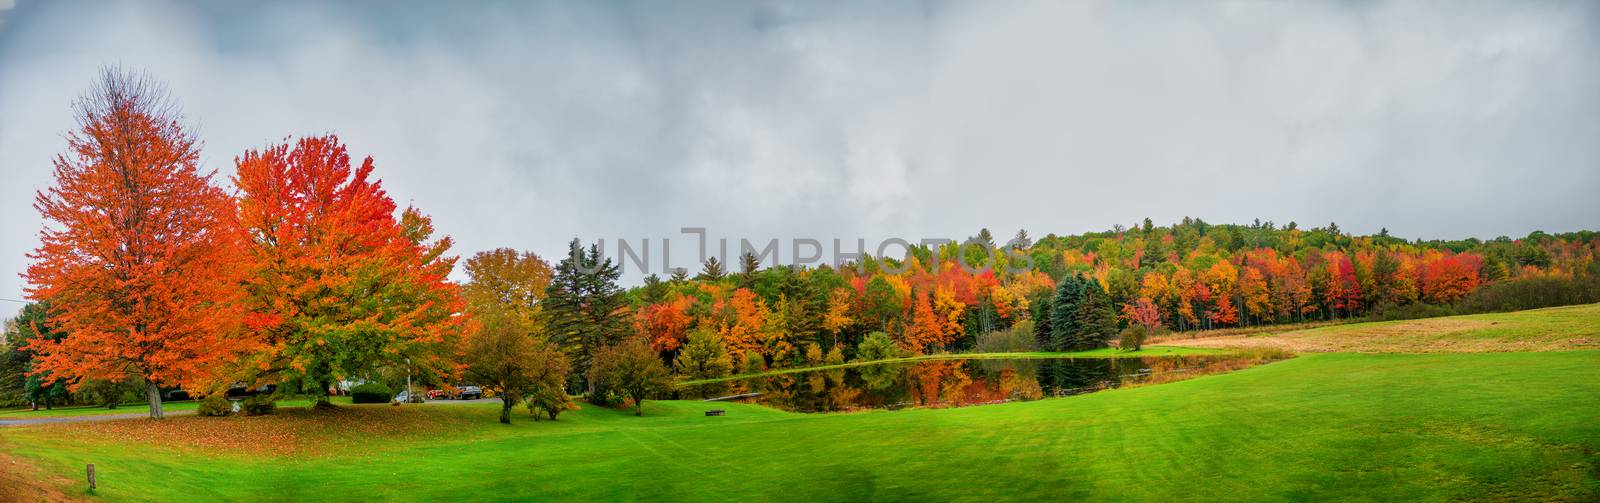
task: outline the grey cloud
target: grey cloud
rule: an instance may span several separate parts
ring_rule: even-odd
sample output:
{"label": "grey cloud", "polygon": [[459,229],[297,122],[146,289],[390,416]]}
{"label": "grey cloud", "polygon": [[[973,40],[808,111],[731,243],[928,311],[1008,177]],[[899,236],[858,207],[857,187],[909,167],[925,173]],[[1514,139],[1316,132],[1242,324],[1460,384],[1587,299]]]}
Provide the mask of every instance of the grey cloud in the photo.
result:
{"label": "grey cloud", "polygon": [[1288,220],[1423,237],[1479,237],[1591,227],[1600,208],[1600,72],[1600,4],[1589,2],[1249,2],[560,3],[386,4],[26,3],[7,13],[0,31],[0,209],[0,297],[15,298],[39,221],[29,205],[32,192],[49,184],[48,160],[71,125],[67,105],[100,64],[144,67],[168,82],[205,139],[207,165],[228,174],[234,154],[287,136],[336,131],[359,153],[372,154],[391,193],[435,216],[438,228],[457,237],[461,253],[508,245],[556,256],[569,238],[673,238],[675,266],[694,253],[679,227],[704,225],[716,237],[747,238],[963,237],[986,225],[1005,235],[1022,226],[1035,235],[1101,229],[1149,216],[1165,223],[1191,214],[1211,221]]}

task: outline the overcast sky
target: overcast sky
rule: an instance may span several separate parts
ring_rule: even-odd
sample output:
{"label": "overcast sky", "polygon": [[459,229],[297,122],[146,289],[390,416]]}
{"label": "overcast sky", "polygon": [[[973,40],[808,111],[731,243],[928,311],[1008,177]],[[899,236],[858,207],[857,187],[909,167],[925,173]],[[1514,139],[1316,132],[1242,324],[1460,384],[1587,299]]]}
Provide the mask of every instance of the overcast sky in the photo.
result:
{"label": "overcast sky", "polygon": [[1463,238],[1600,228],[1600,2],[944,2],[332,3],[0,2],[0,298],[22,298],[22,273],[42,222],[31,206],[34,192],[51,184],[50,161],[74,126],[69,106],[103,64],[146,70],[166,83],[205,142],[204,165],[230,177],[235,154],[291,136],[337,132],[355,154],[375,156],[378,175],[400,204],[416,204],[457,240],[460,255],[506,245],[555,256],[572,237],[640,240],[673,238],[674,265],[690,266],[695,251],[680,227],[707,227],[712,238],[789,239],[965,237],[985,225],[1004,237],[1023,227],[1036,236],[1104,229],[1150,217],[1163,224],[1193,215],[1215,223],[1262,219],[1374,232],[1384,226],[1404,237]]}

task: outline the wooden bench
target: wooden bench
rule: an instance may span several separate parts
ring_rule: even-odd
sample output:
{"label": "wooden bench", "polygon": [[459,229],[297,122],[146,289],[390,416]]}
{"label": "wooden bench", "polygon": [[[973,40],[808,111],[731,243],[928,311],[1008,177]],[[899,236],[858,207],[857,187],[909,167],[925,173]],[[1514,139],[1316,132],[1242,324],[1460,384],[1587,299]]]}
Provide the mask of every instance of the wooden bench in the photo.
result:
{"label": "wooden bench", "polygon": [[705,414],[707,416],[725,416],[727,411],[720,409],[712,409],[706,411]]}

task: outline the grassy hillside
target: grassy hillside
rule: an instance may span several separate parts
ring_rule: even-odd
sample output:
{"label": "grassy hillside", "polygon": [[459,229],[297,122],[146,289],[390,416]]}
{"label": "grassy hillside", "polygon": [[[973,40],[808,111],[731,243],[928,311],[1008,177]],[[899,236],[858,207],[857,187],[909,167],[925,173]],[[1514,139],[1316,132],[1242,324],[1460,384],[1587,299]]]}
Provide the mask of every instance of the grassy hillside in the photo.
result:
{"label": "grassy hillside", "polygon": [[[1426,355],[1317,354],[1228,374],[1069,398],[979,407],[834,415],[799,415],[737,404],[651,401],[644,419],[592,406],[551,422],[497,425],[492,408],[474,405],[378,406],[347,407],[328,417],[302,410],[267,418],[174,418],[162,423],[121,421],[82,425],[0,429],[0,449],[63,477],[52,482],[80,495],[83,463],[95,462],[101,474],[100,496],[115,501],[243,499],[323,501],[346,499],[506,500],[641,499],[711,500],[1010,499],[1182,500],[1197,499],[1306,500],[1351,498],[1438,501],[1460,498],[1590,500],[1600,497],[1600,351]],[[699,413],[709,407],[729,408],[728,417],[707,418]]]}
{"label": "grassy hillside", "polygon": [[1275,347],[1298,352],[1408,352],[1552,351],[1578,349],[1600,349],[1600,303],[1504,313],[1494,313],[1399,321],[1344,324],[1278,332],[1269,332],[1247,335],[1185,339],[1167,338],[1164,343],[1193,347]]}

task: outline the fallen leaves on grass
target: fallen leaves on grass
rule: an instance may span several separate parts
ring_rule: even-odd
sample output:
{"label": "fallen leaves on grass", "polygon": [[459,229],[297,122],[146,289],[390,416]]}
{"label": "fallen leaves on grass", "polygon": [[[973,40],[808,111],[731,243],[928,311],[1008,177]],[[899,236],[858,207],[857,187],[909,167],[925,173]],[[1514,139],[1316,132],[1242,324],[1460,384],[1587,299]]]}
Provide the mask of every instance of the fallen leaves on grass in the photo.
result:
{"label": "fallen leaves on grass", "polygon": [[42,470],[24,461],[18,457],[7,454],[4,449],[0,449],[0,503],[47,503],[77,501],[59,489],[72,483],[61,476],[48,475]]}
{"label": "fallen leaves on grass", "polygon": [[351,406],[334,409],[286,408],[273,415],[245,417],[238,416],[221,418],[190,416],[172,417],[162,420],[137,419],[51,425],[41,427],[95,441],[122,443],[141,443],[181,449],[193,449],[208,452],[260,456],[303,456],[337,452],[347,447],[366,446],[386,440],[435,436],[451,427],[454,416],[408,407]]}

